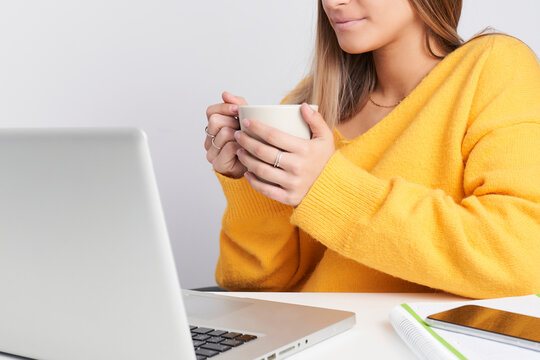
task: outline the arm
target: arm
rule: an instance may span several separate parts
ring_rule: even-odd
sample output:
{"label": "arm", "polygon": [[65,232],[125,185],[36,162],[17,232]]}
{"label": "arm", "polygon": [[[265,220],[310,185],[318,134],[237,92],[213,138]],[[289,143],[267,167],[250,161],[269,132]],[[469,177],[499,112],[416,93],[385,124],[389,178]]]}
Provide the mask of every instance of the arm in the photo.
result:
{"label": "arm", "polygon": [[[206,129],[205,147],[207,160],[211,163],[222,185],[228,204],[223,219],[223,225],[220,238],[220,255],[216,271],[217,282],[223,287],[229,289],[256,289],[271,290],[286,289],[301,279],[304,273],[309,270],[311,249],[309,237],[290,224],[289,219],[292,209],[259,195],[250,188],[243,176],[246,169],[238,160],[235,152],[240,148],[232,136],[239,127],[238,120],[233,116],[238,114],[238,106],[247,103],[243,98],[224,92],[222,95],[223,103],[211,105],[207,109],[208,125]],[[302,247],[302,256],[299,252]]]}
{"label": "arm", "polygon": [[[540,73],[536,57],[525,45],[506,40],[492,46],[506,47],[506,55],[495,54],[488,59],[481,76],[467,132],[462,144],[462,152],[465,166],[463,182],[465,196],[460,200],[455,200],[441,190],[433,189],[410,182],[402,178],[381,179],[356,166],[338,151],[332,157],[307,195],[292,215],[292,223],[297,225],[329,248],[347,257],[380,271],[423,285],[470,297],[481,298],[529,294],[540,292]],[[506,72],[495,82],[489,74]],[[520,66],[511,62],[518,58]]]}
{"label": "arm", "polygon": [[[233,179],[216,172],[227,200],[227,207],[223,217],[220,238],[220,253],[216,269],[216,281],[221,287],[232,290],[257,290],[268,291],[291,290],[301,283],[314,268],[321,258],[326,248],[320,243],[314,240],[306,233],[290,223],[290,218],[293,208],[262,195],[251,187],[245,177]],[[299,88],[306,85],[306,80],[303,80],[298,87],[281,102],[283,104],[295,96]]]}

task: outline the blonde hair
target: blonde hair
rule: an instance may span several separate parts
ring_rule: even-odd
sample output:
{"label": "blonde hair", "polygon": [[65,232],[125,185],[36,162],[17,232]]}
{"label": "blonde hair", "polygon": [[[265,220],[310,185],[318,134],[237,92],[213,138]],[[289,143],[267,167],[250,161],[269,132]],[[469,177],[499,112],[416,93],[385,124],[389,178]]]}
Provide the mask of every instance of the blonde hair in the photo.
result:
{"label": "blonde hair", "polygon": [[[295,89],[288,94],[283,103],[297,103],[307,102],[319,105],[319,111],[331,128],[335,127],[338,123],[354,116],[364,105],[370,92],[374,89],[377,78],[372,53],[350,54],[343,51],[340,47],[334,31],[322,6],[322,0],[318,2],[318,18],[314,59],[310,73]],[[426,45],[431,56],[438,58],[445,58],[435,54],[431,48],[430,39],[434,41],[447,54],[455,50],[464,43],[457,33],[457,27],[461,13],[462,5],[462,0],[409,0],[410,4],[420,17],[426,26]],[[481,36],[485,30],[474,37]]]}

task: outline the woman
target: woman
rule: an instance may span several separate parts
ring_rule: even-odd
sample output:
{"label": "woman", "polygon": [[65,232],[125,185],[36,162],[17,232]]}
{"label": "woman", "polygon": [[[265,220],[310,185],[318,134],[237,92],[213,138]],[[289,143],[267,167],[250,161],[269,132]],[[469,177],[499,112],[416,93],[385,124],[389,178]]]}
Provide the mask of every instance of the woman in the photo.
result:
{"label": "woman", "polygon": [[[208,107],[205,149],[224,191],[228,204],[223,219],[216,279],[221,286],[231,290],[412,292],[441,290],[473,298],[485,298],[540,293],[540,69],[536,56],[523,42],[505,35],[483,35],[463,44],[456,32],[462,0],[321,0],[319,6],[316,52],[312,73],[283,101],[287,103],[318,103],[320,114],[303,105],[302,114],[314,134],[310,141],[291,137],[250,118],[244,125],[252,132],[283,151],[279,167],[273,167],[278,151],[238,130],[237,109],[246,100],[224,92],[223,103]],[[257,180],[255,174],[281,186],[274,186]]]}

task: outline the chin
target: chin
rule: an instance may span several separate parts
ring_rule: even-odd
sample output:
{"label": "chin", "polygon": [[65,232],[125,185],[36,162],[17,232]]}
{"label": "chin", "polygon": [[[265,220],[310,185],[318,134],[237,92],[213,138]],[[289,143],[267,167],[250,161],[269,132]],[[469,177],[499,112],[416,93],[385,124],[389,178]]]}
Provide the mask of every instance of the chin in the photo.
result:
{"label": "chin", "polygon": [[352,54],[359,54],[369,52],[373,50],[374,50],[374,46],[356,41],[357,42],[349,42],[341,41],[343,42],[339,42],[339,45],[342,50],[347,53]]}

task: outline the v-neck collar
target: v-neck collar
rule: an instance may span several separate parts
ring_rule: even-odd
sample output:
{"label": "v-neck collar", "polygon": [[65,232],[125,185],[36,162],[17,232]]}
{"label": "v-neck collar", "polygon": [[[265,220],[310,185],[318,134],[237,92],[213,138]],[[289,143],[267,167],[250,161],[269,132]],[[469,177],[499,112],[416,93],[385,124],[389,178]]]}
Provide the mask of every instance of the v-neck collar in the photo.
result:
{"label": "v-neck collar", "polygon": [[362,134],[352,139],[348,139],[343,136],[335,126],[334,131],[334,139],[344,145],[346,145],[367,137],[371,137],[373,133],[377,133],[379,129],[387,126],[387,123],[391,122],[397,115],[407,109],[417,96],[420,96],[417,94],[423,93],[423,89],[429,85],[431,81],[444,65],[448,62],[447,59],[457,52],[467,46],[462,46],[448,54],[438,63],[430,71],[410,93],[389,113],[378,122]]}

